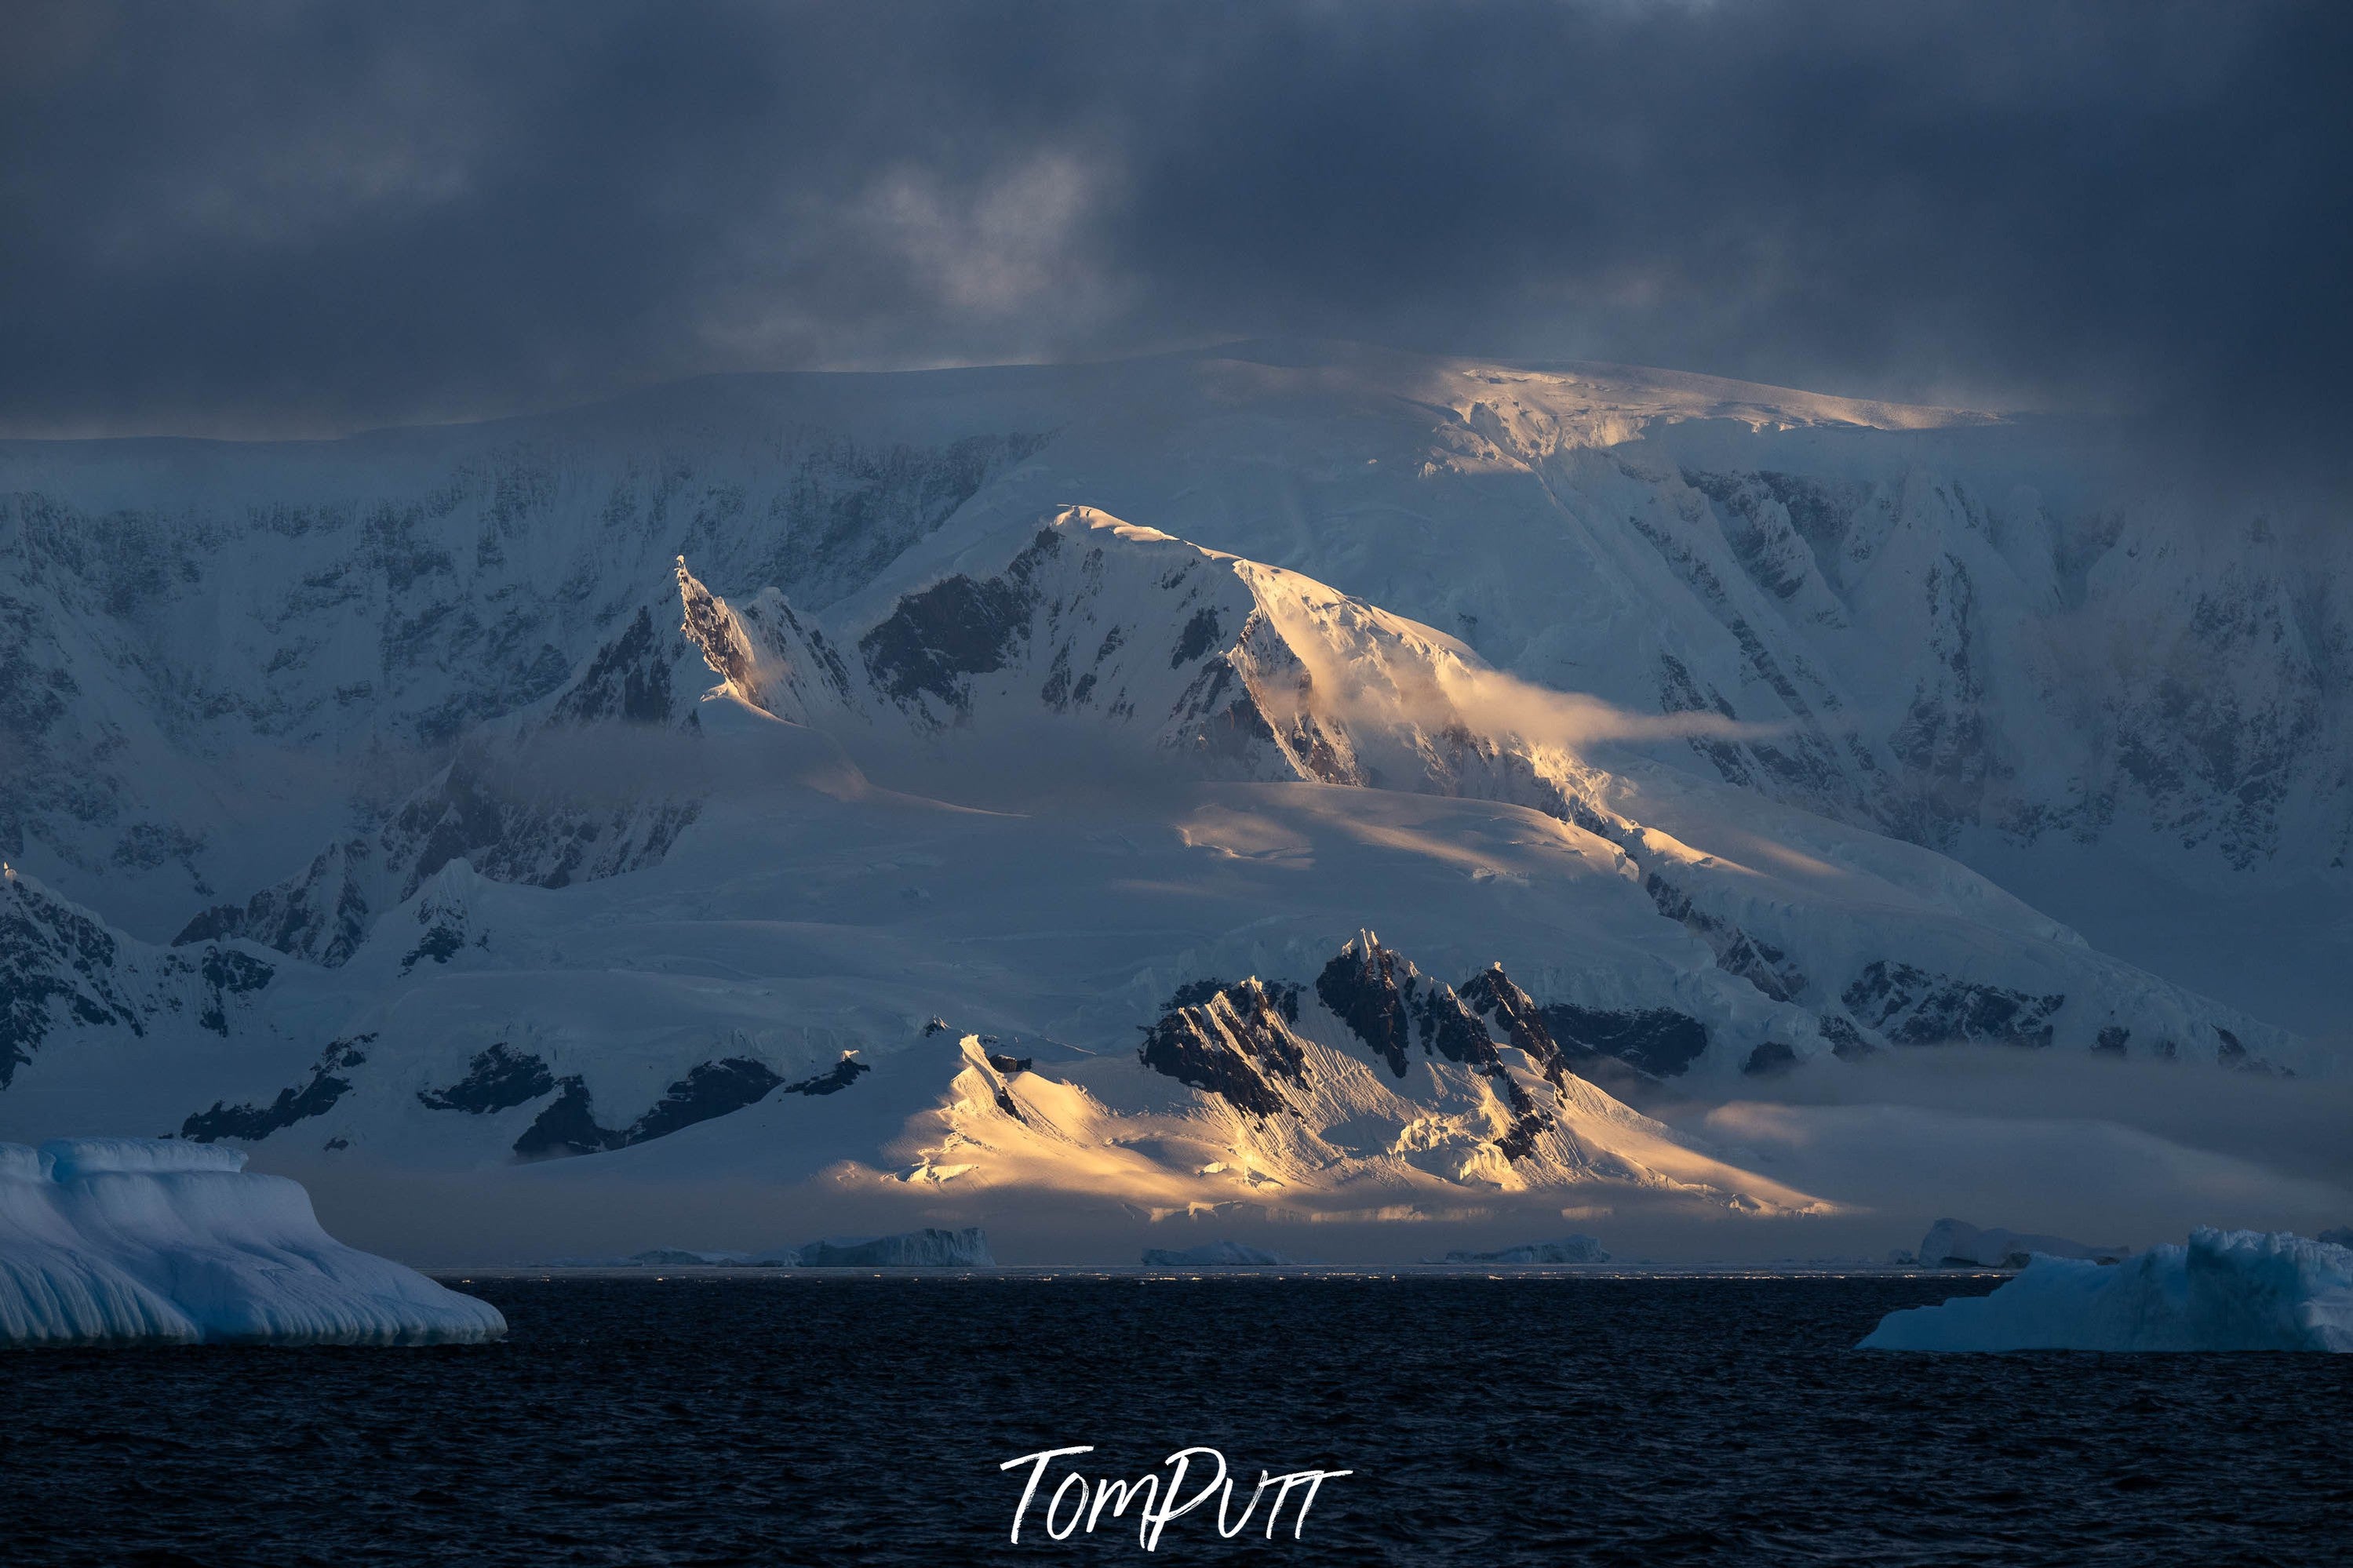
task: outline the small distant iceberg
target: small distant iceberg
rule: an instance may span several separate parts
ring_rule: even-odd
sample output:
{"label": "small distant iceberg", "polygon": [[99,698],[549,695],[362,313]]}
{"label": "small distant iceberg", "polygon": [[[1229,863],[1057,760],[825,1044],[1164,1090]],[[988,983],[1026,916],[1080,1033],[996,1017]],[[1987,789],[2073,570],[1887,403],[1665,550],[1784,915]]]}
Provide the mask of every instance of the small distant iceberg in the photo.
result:
{"label": "small distant iceberg", "polygon": [[836,1238],[761,1252],[656,1247],[614,1260],[565,1259],[554,1267],[869,1268],[881,1267],[996,1267],[982,1227],[932,1228],[877,1237]]}
{"label": "small distant iceberg", "polygon": [[1526,1244],[1493,1251],[1453,1250],[1445,1254],[1442,1261],[1449,1264],[1563,1264],[1607,1262],[1610,1256],[1597,1237],[1577,1233],[1556,1241]]}
{"label": "small distant iceberg", "polygon": [[995,1267],[983,1229],[969,1226],[953,1230],[929,1227],[913,1232],[871,1238],[833,1239],[811,1243],[797,1250],[798,1267],[870,1268],[874,1267]]}
{"label": "small distant iceberg", "polygon": [[2185,1246],[2159,1246],[2112,1266],[2080,1258],[2037,1257],[2021,1274],[1989,1295],[1888,1313],[1859,1349],[1957,1352],[2073,1350],[2116,1352],[2353,1351],[2353,1248],[2285,1234],[2200,1228]]}
{"label": "small distant iceberg", "polygon": [[445,1289],[408,1268],[338,1243],[321,1229],[307,1192],[292,1179],[245,1172],[243,1151],[172,1141],[75,1138],[32,1147],[0,1142],[0,1346],[104,1342],[419,1344],[483,1342],[505,1333],[505,1319],[490,1304]]}
{"label": "small distant iceberg", "polygon": [[1950,1217],[1936,1221],[1917,1251],[1916,1263],[1924,1268],[2024,1268],[2035,1255],[2101,1263],[2117,1263],[2132,1255],[2131,1247],[2088,1245],[2060,1237],[1978,1227]]}
{"label": "small distant iceberg", "polygon": [[1147,1248],[1142,1254],[1142,1263],[1147,1267],[1168,1268],[1265,1267],[1288,1265],[1292,1260],[1282,1255],[1230,1240],[1220,1240],[1180,1249]]}

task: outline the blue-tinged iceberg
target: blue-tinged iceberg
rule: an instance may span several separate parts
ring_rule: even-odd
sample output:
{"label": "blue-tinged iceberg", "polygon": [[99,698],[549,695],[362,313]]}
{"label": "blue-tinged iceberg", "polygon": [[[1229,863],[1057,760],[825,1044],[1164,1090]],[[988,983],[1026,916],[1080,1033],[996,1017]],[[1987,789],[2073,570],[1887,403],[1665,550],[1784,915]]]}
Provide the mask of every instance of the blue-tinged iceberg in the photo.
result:
{"label": "blue-tinged iceberg", "polygon": [[1182,1249],[1150,1248],[1144,1251],[1141,1261],[1147,1267],[1188,1268],[1208,1267],[1257,1267],[1287,1265],[1291,1260],[1282,1255],[1230,1240],[1220,1240]]}
{"label": "blue-tinged iceberg", "polygon": [[1935,1223],[1917,1251],[1916,1262],[1924,1268],[2023,1268],[2033,1256],[2082,1259],[2095,1262],[2117,1262],[2131,1255],[2131,1247],[2078,1243],[2068,1238],[2032,1233],[2020,1233],[2000,1228],[1981,1228],[1956,1219],[1943,1218]]}
{"label": "blue-tinged iceberg", "polygon": [[1608,1261],[1610,1256],[1596,1237],[1575,1233],[1557,1241],[1526,1244],[1493,1251],[1453,1250],[1447,1253],[1442,1261],[1449,1264],[1486,1264],[1507,1265],[1596,1263]]}
{"label": "blue-tinged iceberg", "polygon": [[810,1243],[797,1249],[798,1267],[995,1267],[983,1229],[970,1226],[953,1230],[933,1227],[874,1238],[835,1239]]}
{"label": "blue-tinged iceberg", "polygon": [[410,1344],[480,1342],[504,1333],[506,1323],[495,1307],[447,1289],[406,1267],[344,1246],[323,1233],[302,1185],[288,1178],[245,1173],[242,1151],[169,1141],[83,1139],[53,1141],[38,1149],[0,1142],[0,1346],[116,1341]]}
{"label": "blue-tinged iceberg", "polygon": [[2022,1273],[1988,1295],[1888,1313],[1859,1348],[1957,1352],[2077,1350],[2115,1352],[2194,1351],[2353,1351],[2353,1249],[2285,1234],[2200,1228],[2185,1246],[2160,1246],[2117,1264],[2036,1256]]}

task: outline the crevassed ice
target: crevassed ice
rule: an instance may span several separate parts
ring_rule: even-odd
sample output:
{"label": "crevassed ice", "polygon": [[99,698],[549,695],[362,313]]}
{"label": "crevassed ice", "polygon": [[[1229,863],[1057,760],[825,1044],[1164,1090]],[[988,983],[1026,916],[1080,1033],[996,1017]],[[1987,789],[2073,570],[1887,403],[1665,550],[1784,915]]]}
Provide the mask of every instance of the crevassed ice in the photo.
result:
{"label": "crevassed ice", "polygon": [[52,1141],[38,1149],[0,1142],[0,1345],[108,1341],[251,1342],[408,1344],[480,1342],[505,1332],[503,1317],[490,1304],[447,1289],[405,1266],[347,1247],[323,1233],[302,1185],[288,1178],[245,1173],[242,1152],[167,1141],[90,1139]]}
{"label": "crevassed ice", "polygon": [[2051,1349],[2120,1352],[2190,1351],[2353,1351],[2353,1249],[2286,1234],[2200,1228],[2182,1246],[2160,1246],[2116,1265],[2036,1256],[2023,1272],[1986,1297],[1951,1299],[1941,1305],[1889,1312],[1859,1348],[1893,1350],[1993,1352]]}

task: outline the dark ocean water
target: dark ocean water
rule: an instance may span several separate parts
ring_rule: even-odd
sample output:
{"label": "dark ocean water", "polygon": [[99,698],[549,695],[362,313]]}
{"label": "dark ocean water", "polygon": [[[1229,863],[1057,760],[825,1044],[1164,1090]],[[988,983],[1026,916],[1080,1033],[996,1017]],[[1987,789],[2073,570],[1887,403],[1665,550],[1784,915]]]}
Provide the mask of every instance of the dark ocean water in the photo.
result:
{"label": "dark ocean water", "polygon": [[[512,1337],[491,1348],[86,1351],[0,1352],[0,1563],[32,1564],[940,1564],[1177,1560],[1313,1563],[2342,1563],[2353,1559],[2353,1356],[1925,1356],[1855,1352],[1849,1348],[1887,1310],[1991,1288],[1987,1280],[979,1277],[479,1279],[470,1288],[508,1313]],[[1018,1547],[1007,1542],[1022,1478],[997,1466],[1025,1452],[1089,1442],[1088,1476],[1140,1476],[1183,1445],[1216,1446],[1239,1472],[1352,1468],[1323,1487],[1303,1531],[1219,1541],[1209,1508],[1175,1519],[1148,1559],[1126,1522],[1049,1541],[1035,1503]]]}

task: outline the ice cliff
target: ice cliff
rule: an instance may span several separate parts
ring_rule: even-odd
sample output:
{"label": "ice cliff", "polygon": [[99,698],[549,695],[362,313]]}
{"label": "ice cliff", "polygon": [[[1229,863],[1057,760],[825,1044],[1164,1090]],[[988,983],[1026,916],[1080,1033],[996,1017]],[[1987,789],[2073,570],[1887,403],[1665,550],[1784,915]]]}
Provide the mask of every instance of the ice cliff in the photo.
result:
{"label": "ice cliff", "polygon": [[1867,1349],[1963,1352],[2079,1350],[2113,1352],[2353,1351],[2353,1249],[2285,1234],[2200,1228],[2184,1246],[2162,1246],[2113,1266],[2083,1259],[2037,1257],[2022,1273],[1986,1297],[1951,1299],[1941,1305],[1891,1312],[1859,1346]]}
{"label": "ice cliff", "polygon": [[124,1341],[406,1344],[479,1342],[500,1336],[507,1326],[496,1308],[443,1288],[404,1266],[345,1247],[322,1232],[303,1187],[287,1178],[243,1172],[243,1152],[167,1141],[84,1139],[51,1141],[39,1149],[0,1142],[0,1345]]}

